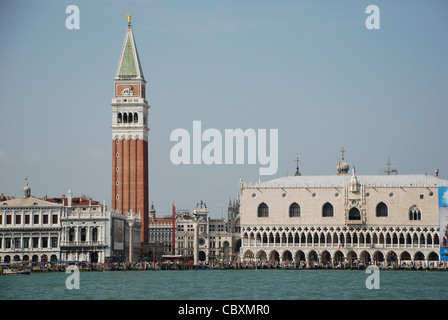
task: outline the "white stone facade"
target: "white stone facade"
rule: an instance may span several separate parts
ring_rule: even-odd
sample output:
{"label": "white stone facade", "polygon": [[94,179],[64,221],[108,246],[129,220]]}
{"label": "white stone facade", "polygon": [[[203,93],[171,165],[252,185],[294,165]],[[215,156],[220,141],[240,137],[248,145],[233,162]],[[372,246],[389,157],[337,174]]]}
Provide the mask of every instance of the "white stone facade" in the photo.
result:
{"label": "white stone facade", "polygon": [[57,205],[30,196],[29,186],[24,188],[24,197],[0,202],[0,256],[1,262],[9,263],[18,262],[43,262],[56,261],[60,260],[60,240],[61,222],[60,217],[65,214],[67,209],[61,205]]}
{"label": "white stone facade", "polygon": [[251,259],[301,262],[305,260],[308,264],[337,262],[347,258],[356,259],[369,263],[399,264],[403,261],[431,261],[440,259],[439,233],[438,186],[448,186],[448,180],[426,175],[385,175],[357,176],[354,171],[351,175],[344,174],[333,176],[292,176],[254,184],[240,182],[241,201],[240,206],[242,246],[240,253],[241,260]]}
{"label": "white stone facade", "polygon": [[98,263],[104,263],[106,258],[106,249],[109,249],[109,244],[106,240],[106,233],[110,231],[107,228],[106,223],[109,219],[108,214],[105,210],[94,212],[88,210],[84,212],[75,212],[68,210],[61,216],[61,261],[82,261]]}

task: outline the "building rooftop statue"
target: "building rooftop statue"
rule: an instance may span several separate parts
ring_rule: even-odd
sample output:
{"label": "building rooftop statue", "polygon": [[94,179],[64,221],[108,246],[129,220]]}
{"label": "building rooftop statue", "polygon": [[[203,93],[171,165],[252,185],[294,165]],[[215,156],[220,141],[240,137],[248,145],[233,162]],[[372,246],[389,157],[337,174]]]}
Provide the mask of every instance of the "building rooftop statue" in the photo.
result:
{"label": "building rooftop statue", "polygon": [[342,157],[341,161],[337,164],[337,175],[347,175],[349,170],[349,166],[344,160],[344,155],[345,151],[343,146],[341,150]]}

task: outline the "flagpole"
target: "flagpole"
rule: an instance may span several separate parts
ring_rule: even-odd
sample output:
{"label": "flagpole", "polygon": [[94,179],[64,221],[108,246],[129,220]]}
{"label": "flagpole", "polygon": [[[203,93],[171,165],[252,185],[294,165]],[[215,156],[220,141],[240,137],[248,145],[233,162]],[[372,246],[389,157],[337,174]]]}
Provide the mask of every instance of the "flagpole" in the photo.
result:
{"label": "flagpole", "polygon": [[173,200],[172,209],[172,250],[173,256],[175,253],[175,203]]}

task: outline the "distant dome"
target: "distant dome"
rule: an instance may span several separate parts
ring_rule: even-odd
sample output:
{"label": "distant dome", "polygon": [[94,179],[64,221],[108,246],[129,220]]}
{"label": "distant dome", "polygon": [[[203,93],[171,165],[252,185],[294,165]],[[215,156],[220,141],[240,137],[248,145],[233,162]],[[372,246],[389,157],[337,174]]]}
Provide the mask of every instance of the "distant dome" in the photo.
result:
{"label": "distant dome", "polygon": [[343,160],[337,164],[337,170],[339,175],[346,174],[348,174],[349,169],[349,165]]}
{"label": "distant dome", "polygon": [[349,169],[349,165],[344,161],[344,155],[345,151],[343,146],[341,152],[342,156],[342,160],[337,164],[337,167],[338,175],[344,175],[348,174]]}

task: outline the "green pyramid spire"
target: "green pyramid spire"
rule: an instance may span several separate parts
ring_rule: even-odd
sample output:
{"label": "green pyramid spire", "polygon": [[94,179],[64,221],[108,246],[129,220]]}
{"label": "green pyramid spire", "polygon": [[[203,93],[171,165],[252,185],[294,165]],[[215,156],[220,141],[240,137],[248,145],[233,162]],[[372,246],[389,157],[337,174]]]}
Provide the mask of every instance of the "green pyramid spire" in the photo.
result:
{"label": "green pyramid spire", "polygon": [[129,17],[128,20],[128,26],[122,51],[118,68],[117,75],[118,78],[144,78],[137,50]]}

